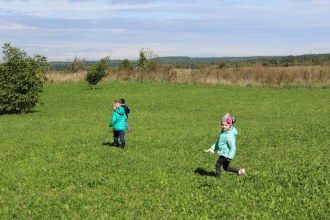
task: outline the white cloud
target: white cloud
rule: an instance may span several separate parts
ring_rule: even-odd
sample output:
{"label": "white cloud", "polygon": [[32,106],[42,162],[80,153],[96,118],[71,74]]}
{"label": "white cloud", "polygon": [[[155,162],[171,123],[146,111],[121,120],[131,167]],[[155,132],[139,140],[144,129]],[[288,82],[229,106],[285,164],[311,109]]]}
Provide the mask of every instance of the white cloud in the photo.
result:
{"label": "white cloud", "polygon": [[0,22],[0,31],[6,31],[10,30],[13,31],[17,30],[15,31],[30,29],[30,30],[32,29],[36,29],[36,27],[28,26],[17,23],[4,23]]}
{"label": "white cloud", "polygon": [[61,59],[65,60],[76,54],[83,58],[96,60],[110,53],[113,59],[132,58],[137,58],[139,49],[144,48],[149,48],[161,56],[185,55],[190,56],[234,56],[269,55],[295,54],[301,51],[330,51],[327,36],[330,36],[329,21],[330,1],[314,0],[272,0],[268,1],[256,0],[239,0],[235,1],[225,0],[154,0],[28,0],[0,0],[0,42],[9,42],[29,52],[46,55],[51,60]]}

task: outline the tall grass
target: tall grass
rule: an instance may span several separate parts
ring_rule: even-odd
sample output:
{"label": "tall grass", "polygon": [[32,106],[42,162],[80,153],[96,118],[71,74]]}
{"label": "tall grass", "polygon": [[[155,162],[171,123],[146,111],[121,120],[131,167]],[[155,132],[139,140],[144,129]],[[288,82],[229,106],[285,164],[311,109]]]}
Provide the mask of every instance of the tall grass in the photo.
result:
{"label": "tall grass", "polygon": [[84,81],[86,72],[81,72],[73,74],[69,73],[62,72],[56,71],[52,71],[54,72],[49,72],[47,75],[47,82],[48,84],[65,83],[79,83]]}
{"label": "tall grass", "polygon": [[[200,84],[223,85],[233,85],[245,87],[290,87],[294,86],[303,87],[307,87],[326,88],[330,87],[330,66],[300,66],[282,67],[264,66],[260,64],[254,64],[256,65],[245,67],[220,68],[217,66],[211,66],[195,69],[174,68],[172,65],[163,66],[155,71],[146,71],[137,69],[131,70],[122,70],[110,69],[108,74],[104,79],[104,81],[126,81],[130,80],[137,81],[149,80],[161,82],[165,81],[168,82],[188,84]],[[81,72],[78,74],[65,74],[58,72],[53,72],[48,74],[48,83],[74,83],[83,81],[85,73]]]}

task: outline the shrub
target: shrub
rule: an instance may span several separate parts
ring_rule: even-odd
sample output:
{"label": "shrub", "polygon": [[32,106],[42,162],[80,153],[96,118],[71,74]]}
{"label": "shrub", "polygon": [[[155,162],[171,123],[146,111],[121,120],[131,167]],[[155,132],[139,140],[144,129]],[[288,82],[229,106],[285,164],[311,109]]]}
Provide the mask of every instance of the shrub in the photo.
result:
{"label": "shrub", "polygon": [[154,54],[154,52],[149,49],[141,49],[139,52],[139,54],[138,67],[143,70],[148,71],[154,71],[160,68],[161,65],[160,64],[159,58],[158,56]]}
{"label": "shrub", "polygon": [[102,80],[102,78],[106,76],[109,66],[108,64],[109,58],[108,56],[101,59],[101,60],[96,63],[92,64],[88,69],[86,75],[86,80],[92,88],[93,90],[95,89],[95,85]]}
{"label": "shrub", "polygon": [[78,74],[79,72],[84,70],[85,68],[85,63],[86,63],[85,59],[80,59],[76,57],[75,56],[73,60],[69,65],[69,71],[74,74]]}
{"label": "shrub", "polygon": [[128,59],[124,59],[120,64],[119,66],[119,70],[133,70],[133,66]]}
{"label": "shrub", "polygon": [[40,93],[43,89],[43,85],[46,80],[46,73],[48,66],[46,57],[38,55],[31,57],[27,56],[26,52],[14,47],[12,47],[10,43],[5,43],[3,47],[3,63],[0,64],[0,114],[13,113],[22,113],[29,112],[39,103]]}

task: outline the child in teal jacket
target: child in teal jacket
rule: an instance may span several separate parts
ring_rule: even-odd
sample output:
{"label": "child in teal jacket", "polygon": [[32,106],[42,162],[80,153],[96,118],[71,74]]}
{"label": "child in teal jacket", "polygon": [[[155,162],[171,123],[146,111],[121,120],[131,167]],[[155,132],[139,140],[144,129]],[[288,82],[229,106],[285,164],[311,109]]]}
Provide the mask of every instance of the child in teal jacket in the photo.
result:
{"label": "child in teal jacket", "polygon": [[[124,148],[126,143],[125,138],[126,123],[127,117],[124,109],[119,101],[114,101],[112,106],[114,111],[113,111],[111,120],[109,122],[109,127],[113,127],[113,131],[114,145],[115,146],[119,147]],[[121,144],[122,145],[119,145],[118,138],[120,138]]]}
{"label": "child in teal jacket", "polygon": [[219,177],[221,176],[221,167],[223,166],[224,170],[227,171],[236,173],[240,175],[242,175],[245,173],[245,169],[239,169],[229,166],[230,163],[234,158],[236,150],[236,136],[238,135],[238,131],[236,129],[232,124],[235,123],[235,119],[231,117],[229,113],[227,113],[221,120],[221,127],[222,129],[218,138],[215,143],[214,143],[210,149],[206,150],[206,152],[209,152],[214,153],[214,151],[218,151],[219,158],[216,164],[216,176]]}

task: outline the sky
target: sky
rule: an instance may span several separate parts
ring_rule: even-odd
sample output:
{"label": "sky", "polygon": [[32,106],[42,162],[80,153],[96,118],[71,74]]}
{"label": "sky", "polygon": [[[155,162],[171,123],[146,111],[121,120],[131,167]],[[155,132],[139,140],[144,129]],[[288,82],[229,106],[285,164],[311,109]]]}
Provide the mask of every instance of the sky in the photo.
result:
{"label": "sky", "polygon": [[273,56],[330,53],[330,0],[180,0],[33,0],[0,0],[0,44],[8,43],[25,51],[30,55],[38,54],[46,56],[49,61],[70,61],[76,57],[90,61],[100,59],[108,55],[112,59],[138,59],[140,49],[149,49],[156,56],[225,57],[258,56]]}

